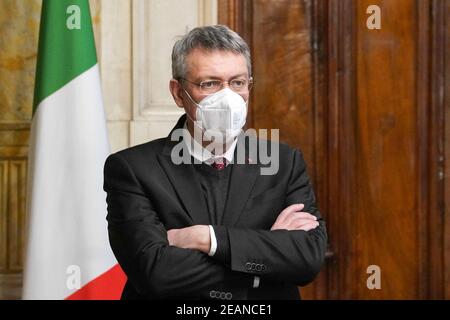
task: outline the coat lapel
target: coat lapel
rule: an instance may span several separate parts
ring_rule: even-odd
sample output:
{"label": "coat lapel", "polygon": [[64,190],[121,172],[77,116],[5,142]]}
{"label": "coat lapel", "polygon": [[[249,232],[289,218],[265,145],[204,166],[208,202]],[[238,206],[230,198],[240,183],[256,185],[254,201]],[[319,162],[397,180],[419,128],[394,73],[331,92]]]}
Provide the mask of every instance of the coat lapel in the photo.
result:
{"label": "coat lapel", "polygon": [[180,118],[177,124],[171,132],[168,137],[162,153],[158,157],[158,161],[168,177],[186,211],[191,218],[194,224],[210,224],[209,216],[205,199],[204,198],[200,183],[196,175],[193,165],[189,164],[185,164],[175,165],[171,159],[171,151],[174,146],[180,142],[176,141],[171,141],[170,137],[173,131],[176,129],[182,128],[186,119],[185,115]]}
{"label": "coat lapel", "polygon": [[200,184],[195,173],[193,165],[185,164],[176,165],[172,163],[170,156],[163,155],[159,156],[159,161],[169,179],[186,211],[191,218],[192,218],[193,224],[210,224],[208,210],[207,212],[207,207]]}
{"label": "coat lapel", "polygon": [[[245,206],[249,198],[254,185],[260,171],[260,166],[257,162],[257,159],[250,159],[246,157],[246,164],[233,164],[229,185],[227,200],[223,217],[223,225],[228,226],[234,226],[243,212]],[[243,135],[239,138],[238,143],[245,143],[245,136]],[[236,153],[239,147],[237,147],[234,155],[234,159],[237,159]],[[246,147],[246,153],[248,156],[248,151]]]}

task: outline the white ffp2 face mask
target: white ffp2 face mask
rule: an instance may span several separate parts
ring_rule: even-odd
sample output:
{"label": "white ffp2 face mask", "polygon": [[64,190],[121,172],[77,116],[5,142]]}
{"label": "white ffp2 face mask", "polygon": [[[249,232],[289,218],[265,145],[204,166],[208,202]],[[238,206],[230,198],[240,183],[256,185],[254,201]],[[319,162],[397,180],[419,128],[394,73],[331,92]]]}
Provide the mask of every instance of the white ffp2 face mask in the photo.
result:
{"label": "white ffp2 face mask", "polygon": [[223,141],[228,142],[238,136],[246,122],[247,110],[247,102],[238,94],[228,88],[224,88],[216,93],[209,95],[197,103],[192,99],[187,91],[186,92],[193,103],[197,106],[195,123],[201,128],[206,139],[210,139],[219,137]]}

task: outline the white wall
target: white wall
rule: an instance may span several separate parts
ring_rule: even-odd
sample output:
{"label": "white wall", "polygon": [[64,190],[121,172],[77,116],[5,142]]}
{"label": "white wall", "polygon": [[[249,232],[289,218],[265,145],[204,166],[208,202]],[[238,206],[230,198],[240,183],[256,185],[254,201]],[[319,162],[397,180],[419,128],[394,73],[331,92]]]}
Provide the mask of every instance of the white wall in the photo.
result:
{"label": "white wall", "polygon": [[113,152],[167,135],[183,111],[175,105],[169,91],[169,81],[171,77],[171,52],[174,41],[196,26],[217,24],[217,0],[96,0],[96,4],[99,8],[100,22],[96,32],[102,78],[103,91],[111,146]]}

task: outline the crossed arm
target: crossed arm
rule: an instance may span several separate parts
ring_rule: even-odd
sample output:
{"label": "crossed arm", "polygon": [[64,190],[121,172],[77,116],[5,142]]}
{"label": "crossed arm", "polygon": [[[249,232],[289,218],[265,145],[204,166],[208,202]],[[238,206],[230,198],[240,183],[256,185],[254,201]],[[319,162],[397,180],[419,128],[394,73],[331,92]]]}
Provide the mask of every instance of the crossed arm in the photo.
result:
{"label": "crossed arm", "polygon": [[[281,212],[270,230],[260,230],[233,228],[227,228],[229,243],[229,255],[223,255],[213,258],[204,253],[209,252],[210,242],[209,227],[200,225],[167,231],[125,158],[118,154],[110,156],[105,165],[105,191],[107,191],[108,213],[108,226],[111,246],[120,264],[135,288],[141,294],[158,298],[169,297],[189,297],[208,298],[210,290],[219,290],[233,292],[233,298],[246,299],[247,289],[252,286],[254,276],[258,275],[275,281],[302,285],[311,281],[319,271],[323,262],[327,238],[324,224],[315,206],[315,199],[299,151],[294,154],[293,168],[287,193],[287,203],[297,203],[303,200],[310,213],[304,212],[304,204],[296,204],[289,206]],[[268,267],[257,272],[245,268],[248,262],[263,263]]]}
{"label": "crossed arm", "polygon": [[[206,225],[196,225],[179,229],[172,229],[167,231],[167,236],[169,245],[181,248],[188,249],[197,250],[206,254],[210,253],[211,243],[210,227]],[[290,231],[297,230],[309,231],[318,227],[319,223],[316,216],[300,210],[304,209],[304,204],[294,204],[289,206],[281,212],[270,230],[286,230]]]}

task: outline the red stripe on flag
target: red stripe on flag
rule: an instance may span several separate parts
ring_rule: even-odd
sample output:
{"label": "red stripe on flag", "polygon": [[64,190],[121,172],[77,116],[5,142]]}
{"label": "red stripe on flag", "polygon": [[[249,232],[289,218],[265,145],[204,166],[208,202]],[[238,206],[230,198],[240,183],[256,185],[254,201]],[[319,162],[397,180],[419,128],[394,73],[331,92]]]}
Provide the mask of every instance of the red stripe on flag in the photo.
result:
{"label": "red stripe on flag", "polygon": [[91,281],[68,297],[67,296],[66,300],[116,300],[120,299],[127,278],[120,266],[117,264],[107,271]]}

